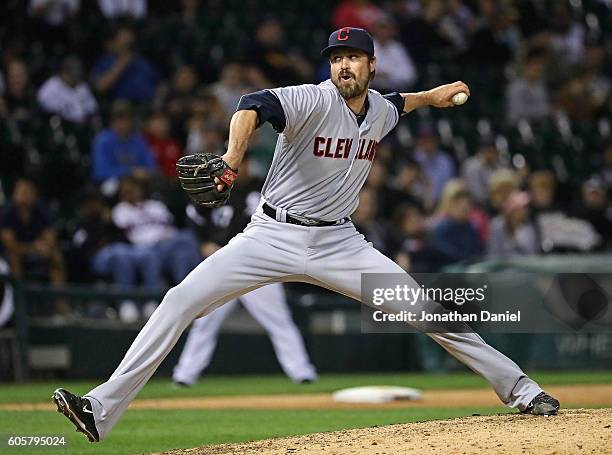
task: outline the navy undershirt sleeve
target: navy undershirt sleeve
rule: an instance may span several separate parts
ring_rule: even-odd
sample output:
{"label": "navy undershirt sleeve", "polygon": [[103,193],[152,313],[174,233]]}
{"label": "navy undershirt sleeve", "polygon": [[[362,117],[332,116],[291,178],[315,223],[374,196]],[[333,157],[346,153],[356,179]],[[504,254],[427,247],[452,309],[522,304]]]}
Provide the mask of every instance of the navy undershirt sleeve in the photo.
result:
{"label": "navy undershirt sleeve", "polygon": [[398,116],[400,116],[404,114],[404,107],[405,103],[404,99],[399,93],[395,92],[388,94],[382,96],[389,101],[394,105],[397,110],[398,114]]}
{"label": "navy undershirt sleeve", "polygon": [[286,123],[286,117],[279,99],[271,91],[263,90],[248,94],[241,97],[237,107],[236,111],[243,110],[255,110],[258,115],[258,123],[257,127],[261,126],[264,122],[269,122],[277,132],[281,133],[285,129]]}

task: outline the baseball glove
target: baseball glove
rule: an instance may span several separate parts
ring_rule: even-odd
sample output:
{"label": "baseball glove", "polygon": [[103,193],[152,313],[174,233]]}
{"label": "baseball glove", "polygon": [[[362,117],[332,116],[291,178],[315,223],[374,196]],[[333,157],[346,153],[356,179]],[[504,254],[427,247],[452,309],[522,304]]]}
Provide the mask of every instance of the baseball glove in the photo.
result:
{"label": "baseball glove", "polygon": [[[197,206],[208,207],[218,207],[226,203],[229,198],[233,184],[238,174],[219,156],[210,153],[189,155],[180,158],[177,162],[176,166],[182,188],[186,191],[191,199]],[[223,191],[218,191],[215,181],[215,177],[225,184]]]}

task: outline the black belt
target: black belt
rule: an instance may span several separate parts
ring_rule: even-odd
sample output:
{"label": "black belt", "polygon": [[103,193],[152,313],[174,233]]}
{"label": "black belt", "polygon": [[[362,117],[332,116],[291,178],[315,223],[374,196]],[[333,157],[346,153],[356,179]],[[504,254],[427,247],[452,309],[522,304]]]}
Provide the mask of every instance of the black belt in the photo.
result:
{"label": "black belt", "polygon": [[[292,216],[287,213],[285,222],[292,224],[303,226],[312,227],[318,227],[331,226],[343,224],[348,221],[350,221],[350,217],[346,217],[340,220],[334,221],[327,221],[311,219],[307,219],[301,220]],[[276,211],[273,207],[266,203],[263,203],[263,212],[268,216],[276,220]]]}

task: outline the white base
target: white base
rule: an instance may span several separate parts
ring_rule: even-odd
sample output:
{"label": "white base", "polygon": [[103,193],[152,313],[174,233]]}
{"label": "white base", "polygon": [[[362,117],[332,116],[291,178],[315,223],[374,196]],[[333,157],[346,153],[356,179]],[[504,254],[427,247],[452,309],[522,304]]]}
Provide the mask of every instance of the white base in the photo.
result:
{"label": "white base", "polygon": [[413,388],[394,386],[364,386],[339,390],[333,393],[333,399],[338,402],[357,403],[385,403],[397,400],[419,400],[422,396],[422,391]]}

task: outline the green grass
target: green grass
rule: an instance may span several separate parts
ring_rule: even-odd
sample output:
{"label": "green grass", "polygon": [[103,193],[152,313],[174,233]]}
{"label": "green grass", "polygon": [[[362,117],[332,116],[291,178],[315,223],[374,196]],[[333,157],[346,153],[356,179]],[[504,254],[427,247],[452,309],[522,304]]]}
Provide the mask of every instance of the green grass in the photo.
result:
{"label": "green grass", "polygon": [[1,454],[105,454],[148,453],[178,448],[196,447],[201,445],[237,442],[344,429],[457,417],[475,414],[491,414],[509,411],[502,407],[481,408],[437,409],[341,410],[217,410],[213,411],[191,410],[174,411],[144,410],[132,410],[127,412],[108,438],[99,444],[89,444],[81,434],[75,433],[64,417],[54,412],[0,412],[0,433],[5,441],[8,435],[64,435],[68,445],[64,448],[46,449],[26,448],[10,449],[0,448]]}
{"label": "green grass", "polygon": [[[488,386],[485,381],[473,373],[438,374],[405,373],[322,375],[317,383],[306,385],[295,385],[284,376],[279,375],[261,376],[221,376],[205,377],[194,387],[180,390],[172,389],[168,379],[152,379],[139,394],[138,398],[189,397],[194,396],[230,396],[252,394],[277,394],[288,393],[295,394],[331,392],[343,388],[364,385],[399,385],[431,390],[457,388],[482,388]],[[25,402],[49,402],[52,391],[60,386],[80,394],[84,394],[99,383],[91,381],[75,381],[53,380],[55,381],[0,385],[0,403]],[[602,383],[612,383],[612,375],[604,370],[592,372],[531,372],[530,376],[543,385],[591,384]]]}

